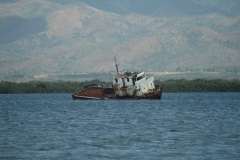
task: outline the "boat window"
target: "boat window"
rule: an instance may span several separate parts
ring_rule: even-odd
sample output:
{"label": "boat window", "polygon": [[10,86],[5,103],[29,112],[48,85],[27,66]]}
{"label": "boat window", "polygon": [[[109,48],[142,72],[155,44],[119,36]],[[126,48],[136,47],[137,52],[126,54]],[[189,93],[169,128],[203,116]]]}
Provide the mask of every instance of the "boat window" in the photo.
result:
{"label": "boat window", "polygon": [[133,85],[135,85],[135,78],[132,78]]}
{"label": "boat window", "polygon": [[123,77],[122,80],[123,86],[125,86],[125,82]]}
{"label": "boat window", "polygon": [[138,81],[142,79],[142,76],[141,76],[137,78],[137,82]]}
{"label": "boat window", "polygon": [[118,79],[115,79],[116,83],[118,83]]}
{"label": "boat window", "polygon": [[129,78],[127,78],[127,82],[129,82]]}

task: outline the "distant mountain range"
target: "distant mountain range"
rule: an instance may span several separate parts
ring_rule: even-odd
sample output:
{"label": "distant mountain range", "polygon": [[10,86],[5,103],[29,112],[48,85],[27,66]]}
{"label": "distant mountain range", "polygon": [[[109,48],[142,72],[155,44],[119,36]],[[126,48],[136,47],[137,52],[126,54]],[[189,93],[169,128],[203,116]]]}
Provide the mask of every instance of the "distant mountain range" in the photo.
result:
{"label": "distant mountain range", "polygon": [[194,0],[172,0],[168,1],[162,0],[73,0],[0,0],[0,77],[3,81],[6,77],[13,77],[20,74],[21,75],[31,76],[42,73],[47,74],[64,74],[89,73],[110,72],[115,71],[113,57],[116,56],[121,71],[132,70],[185,72],[192,71],[196,72],[205,71],[234,72],[238,73],[240,69],[240,0],[208,0],[204,1]]}

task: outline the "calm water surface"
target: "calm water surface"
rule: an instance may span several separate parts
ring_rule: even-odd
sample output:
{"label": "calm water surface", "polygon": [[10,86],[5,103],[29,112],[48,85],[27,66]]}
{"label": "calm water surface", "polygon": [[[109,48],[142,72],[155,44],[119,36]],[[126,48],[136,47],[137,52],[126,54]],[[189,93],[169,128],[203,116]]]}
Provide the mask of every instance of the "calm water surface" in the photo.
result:
{"label": "calm water surface", "polygon": [[240,93],[164,93],[161,100],[131,100],[81,101],[73,101],[70,94],[26,94],[0,95],[0,159],[77,159],[187,159],[240,159]]}

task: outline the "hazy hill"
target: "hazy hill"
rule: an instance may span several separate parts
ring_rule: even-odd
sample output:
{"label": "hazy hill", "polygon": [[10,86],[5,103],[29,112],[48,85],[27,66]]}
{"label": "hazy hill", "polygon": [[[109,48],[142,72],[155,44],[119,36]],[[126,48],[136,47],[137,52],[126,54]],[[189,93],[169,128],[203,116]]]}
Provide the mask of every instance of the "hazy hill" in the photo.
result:
{"label": "hazy hill", "polygon": [[116,0],[104,0],[100,1],[92,0],[79,0],[96,8],[103,10],[117,13],[122,15],[126,14],[135,13],[152,16],[176,17],[185,16],[201,15],[203,14],[217,12],[227,15],[235,16],[240,13],[239,8],[239,2],[235,0],[209,0],[205,1],[193,0],[168,0],[170,1],[164,0],[127,0],[122,1]]}
{"label": "hazy hill", "polygon": [[229,0],[227,4],[225,0],[210,0],[202,2],[195,0],[174,0],[170,1],[140,0],[126,0],[122,1],[114,0],[71,0],[67,1],[63,0],[18,0],[6,1],[0,0],[0,76],[3,80],[5,76],[13,75],[33,75],[42,73],[49,74],[95,72],[107,72],[115,70],[114,66],[113,55],[117,57],[121,71],[136,69],[148,71],[229,71],[239,72],[240,64],[240,2],[237,0]]}

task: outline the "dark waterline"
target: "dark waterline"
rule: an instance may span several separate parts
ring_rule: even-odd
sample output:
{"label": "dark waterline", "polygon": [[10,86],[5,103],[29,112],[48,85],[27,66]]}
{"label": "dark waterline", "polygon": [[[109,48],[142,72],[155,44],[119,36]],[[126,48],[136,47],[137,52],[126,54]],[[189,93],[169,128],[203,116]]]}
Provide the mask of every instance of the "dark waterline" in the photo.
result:
{"label": "dark waterline", "polygon": [[164,93],[161,100],[135,100],[77,101],[73,101],[70,94],[28,94],[0,95],[0,159],[239,159],[240,155],[240,93]]}

